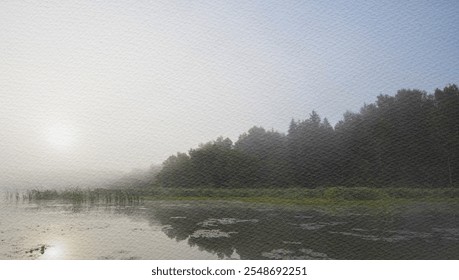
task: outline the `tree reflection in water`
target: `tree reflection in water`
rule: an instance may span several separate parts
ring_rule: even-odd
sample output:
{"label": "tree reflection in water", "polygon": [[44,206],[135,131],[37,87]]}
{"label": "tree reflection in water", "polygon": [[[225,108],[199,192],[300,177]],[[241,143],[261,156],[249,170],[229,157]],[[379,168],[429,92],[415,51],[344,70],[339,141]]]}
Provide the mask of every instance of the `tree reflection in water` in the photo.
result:
{"label": "tree reflection in water", "polygon": [[163,226],[163,231],[168,237],[177,241],[186,241],[190,247],[196,246],[201,249],[217,255],[221,258],[264,259],[430,259],[457,259],[459,255],[459,221],[453,217],[455,213],[440,211],[432,215],[431,210],[401,211],[394,211],[386,213],[369,212],[362,209],[342,211],[338,214],[314,209],[290,209],[271,207],[255,207],[240,203],[196,202],[191,203],[175,202],[153,202],[142,214],[151,224]]}

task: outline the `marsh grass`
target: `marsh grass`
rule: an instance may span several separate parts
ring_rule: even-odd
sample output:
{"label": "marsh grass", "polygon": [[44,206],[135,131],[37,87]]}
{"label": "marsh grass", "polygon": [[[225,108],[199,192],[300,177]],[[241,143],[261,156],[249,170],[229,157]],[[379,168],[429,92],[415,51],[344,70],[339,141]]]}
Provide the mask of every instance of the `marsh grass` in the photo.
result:
{"label": "marsh grass", "polygon": [[136,191],[128,190],[95,189],[87,189],[71,188],[73,189],[57,190],[28,190],[23,195],[23,200],[33,201],[40,200],[56,200],[60,199],[78,204],[82,204],[86,203],[93,204],[102,203],[109,204],[122,205],[139,204],[143,199],[140,193]]}
{"label": "marsh grass", "polygon": [[357,187],[329,187],[325,188],[308,189],[300,188],[238,188],[234,189],[216,188],[157,188],[146,194],[145,199],[152,199],[189,200],[224,200],[287,205],[369,205],[380,206],[400,203],[407,204],[405,203],[424,201],[459,202],[459,189],[445,188],[433,189],[411,188],[379,188]]}
{"label": "marsh grass", "polygon": [[[459,202],[459,189],[453,188],[438,188],[434,189],[416,188],[379,188],[357,187],[333,187],[310,189],[292,187],[288,188],[203,188],[152,188],[148,190],[124,189],[81,189],[77,188],[62,190],[29,190],[23,194],[23,201],[48,200],[62,199],[77,204],[89,203],[94,204],[99,203],[119,205],[140,204],[144,199],[151,200],[212,200],[239,201],[251,203],[262,203],[286,205],[368,205],[380,206],[398,203],[406,203],[417,201]],[[7,195],[13,199],[19,199],[17,193]]]}

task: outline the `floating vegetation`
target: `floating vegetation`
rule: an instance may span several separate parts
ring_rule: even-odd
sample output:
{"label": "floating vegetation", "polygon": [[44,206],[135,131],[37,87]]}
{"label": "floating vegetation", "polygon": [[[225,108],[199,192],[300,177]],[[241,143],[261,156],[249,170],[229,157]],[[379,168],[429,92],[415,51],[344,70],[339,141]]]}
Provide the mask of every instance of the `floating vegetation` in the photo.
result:
{"label": "floating vegetation", "polygon": [[46,249],[50,247],[46,245],[39,245],[39,246],[26,251],[24,252],[29,254],[38,253],[42,255],[44,254]]}
{"label": "floating vegetation", "polygon": [[306,223],[298,225],[303,229],[308,230],[318,230],[327,226],[334,226],[342,224],[344,224],[347,222],[319,222],[315,223]]}
{"label": "floating vegetation", "polygon": [[446,239],[459,241],[459,228],[433,228],[433,231],[436,233],[440,234]]}
{"label": "floating vegetation", "polygon": [[311,219],[315,217],[308,215],[307,215],[295,215],[295,218],[300,219]]}
{"label": "floating vegetation", "polygon": [[261,256],[271,259],[290,259],[290,258],[294,252],[292,250],[282,249],[273,249],[273,250],[269,252],[265,252],[261,253]]}
{"label": "floating vegetation", "polygon": [[171,230],[173,230],[173,229],[172,225],[165,225],[162,227],[162,231],[165,232],[167,232]]}
{"label": "floating vegetation", "polygon": [[303,229],[308,230],[317,230],[321,229],[327,225],[320,223],[308,223],[306,224],[302,224],[298,225]]}
{"label": "floating vegetation", "polygon": [[291,250],[283,249],[275,249],[269,252],[264,252],[260,255],[262,256],[269,259],[295,260],[322,260],[329,259],[329,257],[324,253],[316,252],[311,249],[300,249],[295,251]]}
{"label": "floating vegetation", "polygon": [[213,218],[211,218],[204,221],[205,222],[198,223],[198,225],[206,227],[214,227],[220,225],[229,225],[239,223],[246,223],[244,222],[256,223],[260,220],[256,219],[245,219],[227,218],[223,218],[219,219]]}
{"label": "floating vegetation", "polygon": [[300,249],[299,251],[305,255],[301,256],[301,259],[329,259],[329,257],[324,253],[316,252],[311,249]]}
{"label": "floating vegetation", "polygon": [[303,243],[302,242],[292,241],[282,241],[283,245],[284,244],[299,245]]}
{"label": "floating vegetation", "polygon": [[211,229],[213,230],[201,229],[200,230],[196,230],[193,234],[190,235],[190,238],[226,238],[230,237],[230,234],[233,234],[237,232],[224,232],[219,230]]}
{"label": "floating vegetation", "polygon": [[404,241],[416,238],[427,239],[432,237],[432,233],[410,231],[406,230],[390,230],[382,232],[383,235],[380,234],[378,235],[371,234],[372,231],[368,230],[358,229],[353,229],[353,232],[347,232],[349,231],[341,232],[329,231],[329,233],[334,234],[340,234],[346,236],[350,236],[360,238],[364,240],[371,241],[396,242]]}

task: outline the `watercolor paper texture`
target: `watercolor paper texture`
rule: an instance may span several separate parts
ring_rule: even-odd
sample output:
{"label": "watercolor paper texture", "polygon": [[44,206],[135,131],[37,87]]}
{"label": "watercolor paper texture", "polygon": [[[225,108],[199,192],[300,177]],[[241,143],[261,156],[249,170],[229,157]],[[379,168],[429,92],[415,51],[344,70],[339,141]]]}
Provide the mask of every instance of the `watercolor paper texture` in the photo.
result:
{"label": "watercolor paper texture", "polygon": [[419,259],[459,259],[459,123],[459,4],[454,1],[91,1],[1,1],[0,10],[0,259]]}

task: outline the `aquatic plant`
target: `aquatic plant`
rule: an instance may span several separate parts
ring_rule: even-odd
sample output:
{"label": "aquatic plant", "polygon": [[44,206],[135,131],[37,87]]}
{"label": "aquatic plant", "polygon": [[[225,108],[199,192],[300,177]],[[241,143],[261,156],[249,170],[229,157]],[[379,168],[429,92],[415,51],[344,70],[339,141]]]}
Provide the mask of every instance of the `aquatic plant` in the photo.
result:
{"label": "aquatic plant", "polygon": [[79,204],[87,203],[92,204],[102,203],[120,205],[139,204],[142,200],[142,194],[134,190],[123,190],[101,189],[102,188],[94,189],[90,189],[70,188],[72,189],[58,190],[38,190],[38,189],[26,191],[23,196],[24,200],[32,201],[37,200],[51,200],[60,199],[72,202],[72,203]]}

